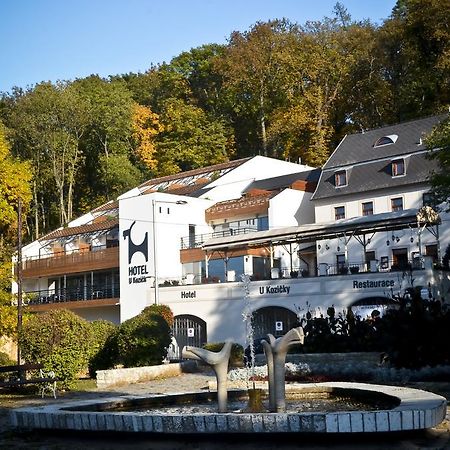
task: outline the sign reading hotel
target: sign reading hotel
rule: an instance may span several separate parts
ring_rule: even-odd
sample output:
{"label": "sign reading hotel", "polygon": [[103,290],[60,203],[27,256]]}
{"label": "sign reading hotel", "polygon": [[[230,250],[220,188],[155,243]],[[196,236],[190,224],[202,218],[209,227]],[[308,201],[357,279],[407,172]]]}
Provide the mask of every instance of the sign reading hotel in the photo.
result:
{"label": "sign reading hotel", "polygon": [[[128,240],[128,280],[129,284],[142,283],[146,282],[146,281],[149,276],[148,265],[147,267],[148,259],[148,232],[145,232],[144,238],[141,243],[135,243],[132,238],[131,233],[136,221],[134,221],[131,225],[129,229],[123,231],[123,238]],[[146,264],[134,265],[132,264],[133,258],[138,252],[144,256]]]}

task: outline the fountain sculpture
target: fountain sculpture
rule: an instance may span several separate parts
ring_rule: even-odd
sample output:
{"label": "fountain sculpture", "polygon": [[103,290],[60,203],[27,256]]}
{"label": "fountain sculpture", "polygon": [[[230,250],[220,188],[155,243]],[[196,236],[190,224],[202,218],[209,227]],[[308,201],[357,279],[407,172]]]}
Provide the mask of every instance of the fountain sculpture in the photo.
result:
{"label": "fountain sculpture", "polygon": [[283,336],[277,339],[272,334],[268,334],[268,342],[264,340],[262,342],[267,362],[268,370],[269,402],[269,410],[272,412],[285,412],[286,407],[285,400],[285,364],[287,351],[291,345],[298,344],[303,344],[304,340],[304,334],[302,326],[292,329]]}
{"label": "fountain sculpture", "polygon": [[227,412],[227,381],[228,365],[232,346],[232,342],[227,340],[220,352],[213,352],[202,348],[185,346],[182,351],[182,357],[186,359],[193,359],[202,361],[213,369],[217,380],[217,390],[218,412]]}

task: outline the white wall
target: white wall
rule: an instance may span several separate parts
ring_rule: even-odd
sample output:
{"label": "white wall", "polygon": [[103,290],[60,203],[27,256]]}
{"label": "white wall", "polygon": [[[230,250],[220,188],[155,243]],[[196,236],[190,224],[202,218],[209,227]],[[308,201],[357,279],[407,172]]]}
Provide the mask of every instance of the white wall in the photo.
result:
{"label": "white wall", "polygon": [[[193,224],[204,230],[208,229],[204,219],[204,210],[212,204],[210,201],[161,193],[154,193],[146,195],[124,199],[120,201],[119,212],[120,272],[121,296],[121,322],[138,314],[148,303],[152,296],[155,271],[155,262],[154,250],[156,245],[156,260],[157,274],[160,281],[166,278],[182,278],[182,266],[180,260],[180,250],[181,238],[189,236],[189,225]],[[124,239],[124,231],[129,229],[134,222],[131,232],[131,238],[135,244],[141,244],[147,234],[148,254],[147,262],[142,252],[137,252],[133,256],[129,265],[128,245],[129,239]],[[155,222],[153,218],[153,201],[155,201]],[[188,202],[185,204],[175,204],[176,201]],[[156,241],[154,241],[154,230],[156,235]]]}
{"label": "white wall", "polygon": [[243,190],[254,181],[313,169],[312,167],[260,156],[256,156],[229,172],[210,184],[209,187],[213,187],[202,197],[218,201],[228,200],[229,199],[240,198]]}
{"label": "white wall", "polygon": [[310,201],[312,194],[308,192],[290,189],[286,189],[271,199],[269,203],[269,209],[268,213],[269,219],[269,228],[272,229],[276,228],[306,224],[314,222],[314,204]]}

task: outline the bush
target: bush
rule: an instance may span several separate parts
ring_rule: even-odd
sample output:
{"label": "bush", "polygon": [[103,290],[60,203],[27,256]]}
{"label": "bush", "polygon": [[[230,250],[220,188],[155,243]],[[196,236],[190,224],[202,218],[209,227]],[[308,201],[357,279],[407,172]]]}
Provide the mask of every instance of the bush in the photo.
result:
{"label": "bush", "polygon": [[[230,355],[229,366],[234,367],[238,367],[243,365],[244,351],[243,347],[239,344],[233,342]],[[220,352],[225,344],[224,342],[219,342],[215,343],[207,343],[203,345],[204,349],[215,352]]]}
{"label": "bush", "polygon": [[109,368],[114,362],[117,356],[117,352],[111,354],[110,349],[116,348],[117,346],[109,342],[116,335],[118,327],[114,324],[108,321],[103,320],[93,321],[90,325],[91,330],[91,346],[89,362],[89,373],[92,378],[95,378],[95,374],[97,370]]}
{"label": "bush", "polygon": [[171,331],[166,318],[161,313],[166,315],[168,307],[161,305],[147,307],[138,315],[122,323],[119,328],[116,336],[111,342],[112,345],[117,345],[117,352],[118,358],[117,362],[122,364],[126,367],[131,367],[161,364],[166,355],[168,347],[171,341]]}
{"label": "bush", "polygon": [[61,380],[62,387],[70,387],[80,371],[86,370],[90,353],[91,336],[89,323],[84,319],[69,311],[61,309],[35,315],[30,318],[23,327],[19,337],[19,342],[21,346],[22,356],[28,363],[42,363],[45,370],[53,370],[57,378]]}
{"label": "bush", "polygon": [[165,305],[152,305],[148,307],[144,310],[146,311],[156,314],[163,317],[167,323],[170,328],[173,326],[174,322],[174,316],[172,311],[169,306]]}
{"label": "bush", "polygon": [[110,369],[120,365],[130,367],[160,364],[166,355],[167,349],[171,341],[171,329],[174,319],[171,309],[165,305],[153,305],[144,309],[139,315],[124,322],[119,327],[103,325],[100,327],[105,333],[104,345],[92,356],[89,365],[90,376],[94,377],[96,371]]}
{"label": "bush", "polygon": [[[0,366],[5,366],[16,365],[17,361],[12,360],[6,353],[2,352],[0,352]],[[3,381],[9,378],[10,374],[8,373],[0,373],[0,381]]]}

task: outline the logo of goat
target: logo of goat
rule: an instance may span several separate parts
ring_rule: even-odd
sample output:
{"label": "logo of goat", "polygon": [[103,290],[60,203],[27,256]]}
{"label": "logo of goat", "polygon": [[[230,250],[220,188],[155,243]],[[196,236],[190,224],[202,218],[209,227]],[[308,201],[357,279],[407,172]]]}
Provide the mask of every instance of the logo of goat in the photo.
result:
{"label": "logo of goat", "polygon": [[145,258],[145,261],[148,262],[148,232],[146,232],[143,241],[139,244],[135,244],[132,239],[131,234],[132,229],[136,222],[135,220],[131,225],[129,229],[123,231],[123,237],[125,240],[128,236],[128,260],[130,265],[131,261],[134,254],[139,252],[142,253]]}

